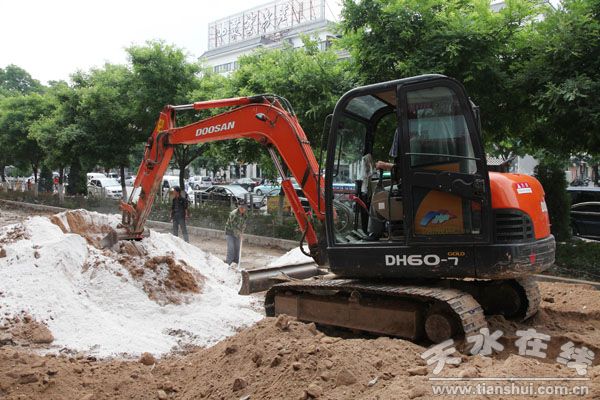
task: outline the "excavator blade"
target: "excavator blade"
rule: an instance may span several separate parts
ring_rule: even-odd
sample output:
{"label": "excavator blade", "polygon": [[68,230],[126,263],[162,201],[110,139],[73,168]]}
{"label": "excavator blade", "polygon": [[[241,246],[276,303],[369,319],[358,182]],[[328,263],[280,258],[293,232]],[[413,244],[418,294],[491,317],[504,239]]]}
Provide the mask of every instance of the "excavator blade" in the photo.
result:
{"label": "excavator blade", "polygon": [[144,229],[143,233],[139,234],[132,234],[126,230],[122,228],[118,228],[116,229],[111,229],[109,233],[100,241],[100,247],[103,249],[110,248],[116,244],[121,240],[140,240],[144,238],[149,236],[149,229]]}
{"label": "excavator blade", "polygon": [[267,290],[275,284],[288,281],[305,279],[320,275],[326,274],[328,272],[321,269],[314,263],[305,263],[307,264],[281,266],[275,267],[269,267],[251,270],[242,270],[242,285],[239,291],[239,295],[246,295]]}

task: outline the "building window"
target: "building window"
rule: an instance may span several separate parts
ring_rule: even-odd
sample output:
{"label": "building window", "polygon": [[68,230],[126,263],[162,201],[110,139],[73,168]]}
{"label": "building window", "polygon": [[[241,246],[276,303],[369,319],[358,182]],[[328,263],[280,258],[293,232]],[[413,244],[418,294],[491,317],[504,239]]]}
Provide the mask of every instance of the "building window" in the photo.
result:
{"label": "building window", "polygon": [[321,51],[325,51],[330,48],[332,43],[328,40],[324,40],[324,41],[319,42],[319,50]]}
{"label": "building window", "polygon": [[232,62],[231,62],[214,66],[213,69],[215,73],[225,73],[233,71],[239,68],[239,63],[236,61]]}

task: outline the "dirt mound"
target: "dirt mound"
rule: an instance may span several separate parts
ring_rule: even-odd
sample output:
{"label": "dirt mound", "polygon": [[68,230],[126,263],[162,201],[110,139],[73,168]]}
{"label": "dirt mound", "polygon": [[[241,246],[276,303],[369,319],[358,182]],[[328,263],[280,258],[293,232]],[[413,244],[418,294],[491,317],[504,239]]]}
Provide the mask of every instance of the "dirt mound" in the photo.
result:
{"label": "dirt mound", "polygon": [[[6,256],[0,258],[0,312],[9,318],[24,310],[36,320],[47,325],[55,339],[51,346],[55,351],[63,347],[76,351],[88,351],[97,356],[127,355],[135,357],[145,351],[158,355],[195,346],[209,346],[260,319],[262,308],[254,298],[239,296],[237,292],[240,278],[239,273],[228,266],[221,260],[171,235],[151,231],[149,237],[137,242],[121,242],[109,249],[99,249],[96,244],[103,234],[118,224],[119,217],[78,210],[56,214],[51,221],[45,217],[34,217],[23,222],[18,239],[6,245]],[[13,227],[0,228],[1,236],[15,235]]]}
{"label": "dirt mound", "polygon": [[85,238],[88,243],[100,249],[100,243],[101,239],[115,228],[115,220],[108,217],[102,214],[96,213],[81,209],[73,210],[50,216],[50,221],[59,227],[65,233],[75,233]]}
{"label": "dirt mound", "polygon": [[[149,257],[147,251],[143,245],[130,241],[120,241],[111,249],[101,249],[100,242],[105,235],[113,231],[116,221],[98,213],[91,213],[86,210],[73,210],[51,216],[50,221],[56,225],[65,233],[75,233],[85,238],[89,244],[103,251],[103,255],[115,259],[128,270],[131,277],[141,283],[149,298],[161,305],[170,304],[182,304],[191,300],[189,294],[196,294],[201,293],[205,279],[203,275],[193,269],[183,260],[175,260],[172,255]],[[99,267],[101,263],[97,260],[92,264],[88,262],[84,268]]]}
{"label": "dirt mound", "polygon": [[[186,263],[182,260],[177,261],[171,256],[156,256],[146,260],[143,267],[135,270],[135,274],[146,275],[148,272],[154,275],[152,279],[146,279],[144,282],[144,289],[148,294],[149,298],[161,304],[181,304],[185,299],[185,294],[194,293],[201,293],[205,281],[205,277],[196,271],[192,271]],[[159,278],[164,276],[164,280]]]}
{"label": "dirt mound", "polygon": [[[432,386],[439,384],[431,378],[450,377],[476,378],[483,377],[577,377],[572,369],[554,362],[542,362],[537,358],[512,354],[505,358],[462,355],[458,366],[447,365],[440,375],[434,375],[421,357],[426,348],[404,340],[384,337],[377,338],[349,336],[345,338],[325,335],[312,324],[305,324],[281,315],[277,318],[267,318],[208,349],[196,349],[180,356],[171,356],[145,363],[140,361],[99,361],[81,356],[40,357],[0,350],[0,389],[10,396],[19,394],[35,398],[81,398],[89,394],[97,398],[159,398],[194,399],[307,399],[312,398],[335,399],[434,399]],[[588,368],[589,381],[584,382],[589,388],[591,394],[597,394],[600,389],[600,365]],[[32,373],[37,379],[36,384],[19,384],[20,379],[27,380]],[[523,398],[504,395],[504,399]],[[41,368],[32,367],[43,364]]]}
{"label": "dirt mound", "polygon": [[34,320],[28,313],[23,312],[21,314],[1,320],[0,327],[0,345],[14,345],[31,347],[44,347],[53,342],[54,338],[52,334],[46,325]]}

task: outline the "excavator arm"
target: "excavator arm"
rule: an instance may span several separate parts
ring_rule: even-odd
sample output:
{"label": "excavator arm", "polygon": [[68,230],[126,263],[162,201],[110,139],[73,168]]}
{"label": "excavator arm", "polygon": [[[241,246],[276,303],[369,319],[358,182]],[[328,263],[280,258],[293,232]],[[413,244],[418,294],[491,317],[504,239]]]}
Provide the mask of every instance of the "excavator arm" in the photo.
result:
{"label": "excavator arm", "polygon": [[[187,105],[166,106],[160,114],[157,124],[145,147],[144,157],[139,167],[132,191],[127,202],[121,202],[123,230],[117,234],[119,239],[138,239],[144,236],[144,226],[157,193],[161,190],[162,179],[172,157],[175,145],[189,145],[243,138],[255,140],[268,150],[282,178],[282,187],[303,234],[309,246],[310,254],[318,264],[322,264],[326,256],[319,248],[317,235],[308,214],[304,209],[291,181],[286,175],[277,155],[279,153],[283,161],[302,188],[316,217],[321,221],[325,218],[321,180],[319,176],[319,166],[305,134],[287,100],[273,95],[251,96],[200,102]],[[185,126],[176,127],[176,115],[177,111],[210,109],[223,107],[235,107],[230,110]]]}

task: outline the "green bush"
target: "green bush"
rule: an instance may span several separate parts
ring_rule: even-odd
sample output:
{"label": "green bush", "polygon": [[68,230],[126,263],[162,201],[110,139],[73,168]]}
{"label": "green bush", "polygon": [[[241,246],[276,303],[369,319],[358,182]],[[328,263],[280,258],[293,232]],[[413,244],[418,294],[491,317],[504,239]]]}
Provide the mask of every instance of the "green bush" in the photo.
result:
{"label": "green bush", "polygon": [[556,260],[555,264],[548,272],[554,275],[559,275],[596,281],[600,281],[600,242],[587,242],[579,240],[573,240],[567,242],[557,243],[556,256]]}
{"label": "green bush", "polygon": [[[299,240],[300,236],[297,223],[293,215],[285,215],[280,223],[276,215],[264,214],[261,212],[251,211],[248,218],[246,233],[255,235],[273,237],[294,240]],[[212,229],[223,230],[231,209],[228,206],[204,204],[200,206],[190,206],[190,218],[187,225],[202,227]],[[167,202],[155,202],[152,211],[150,215],[150,219],[159,221],[168,222],[170,218],[171,205]]]}
{"label": "green bush", "polygon": [[563,162],[544,158],[540,164],[535,168],[535,177],[539,180],[543,187],[546,195],[545,199],[548,209],[551,225],[551,229],[552,233],[558,241],[564,241],[569,239],[571,235],[570,222],[570,199],[566,190],[567,185]]}

